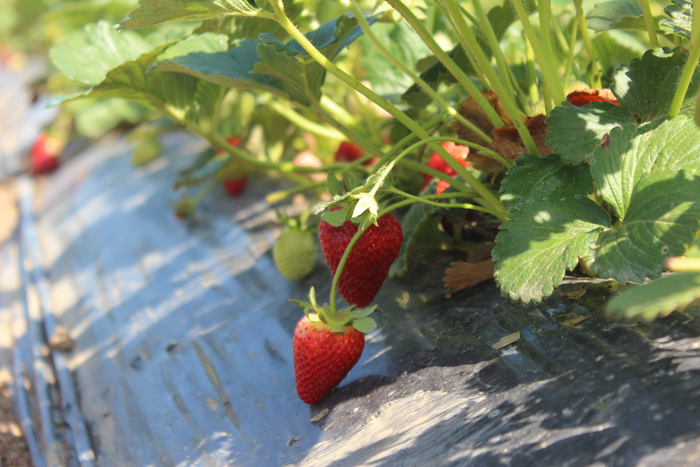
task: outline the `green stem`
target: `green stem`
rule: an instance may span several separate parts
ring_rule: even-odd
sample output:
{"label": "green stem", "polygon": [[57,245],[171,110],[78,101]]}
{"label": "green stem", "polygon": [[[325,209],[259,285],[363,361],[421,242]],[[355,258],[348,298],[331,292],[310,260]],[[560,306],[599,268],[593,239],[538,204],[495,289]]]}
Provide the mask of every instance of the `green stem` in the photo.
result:
{"label": "green stem", "polygon": [[266,201],[271,204],[279,201],[295,194],[303,192],[309,190],[313,190],[323,188],[327,185],[327,182],[323,181],[325,182],[311,183],[301,185],[285,190],[281,190],[271,193],[266,196]]}
{"label": "green stem", "polygon": [[568,89],[569,84],[570,80],[570,75],[573,68],[575,57],[575,45],[577,37],[578,29],[578,22],[574,21],[572,33],[571,45],[569,48],[566,67],[564,81],[564,88]]}
{"label": "green stem", "polygon": [[512,0],[523,27],[523,29],[533,49],[537,61],[541,68],[546,87],[550,88],[555,101],[559,103],[563,102],[565,98],[561,82],[555,67],[557,62],[554,58],[550,49],[548,54],[544,49],[537,38],[535,31],[530,22],[522,0]]}
{"label": "green stem", "polygon": [[464,88],[490,120],[494,127],[499,127],[503,126],[503,122],[496,112],[483,95],[476,87],[469,78],[454,61],[448,55],[428,32],[412,11],[404,4],[399,0],[386,0],[390,5],[399,12],[402,16],[416,32],[437,58],[457,80]]}
{"label": "green stem", "polygon": [[[667,115],[670,120],[677,116],[683,103],[691,80],[700,60],[700,34],[695,34],[695,41],[691,43],[691,50],[687,60]],[[692,29],[691,36],[698,30],[700,30],[700,9],[693,11]]]}
{"label": "green stem", "polygon": [[339,105],[327,96],[325,95],[321,97],[320,106],[327,112],[335,116],[334,117],[345,125],[351,127],[355,127],[358,123],[356,119],[346,110]]}
{"label": "green stem", "polygon": [[578,20],[580,27],[581,37],[584,43],[591,66],[593,76],[589,77],[589,85],[594,88],[598,88],[602,87],[600,80],[600,75],[596,58],[589,32],[585,15],[583,11],[582,4],[583,0],[574,0]]}
{"label": "green stem", "polygon": [[[277,19],[280,25],[304,48],[307,53],[328,71],[340,79],[348,85],[388,112],[400,122],[406,126],[420,138],[425,139],[429,137],[428,133],[416,122],[386,100],[369,89],[353,77],[344,72],[318,50],[311,43],[296,27],[284,13],[283,0],[279,0],[271,3],[277,14]],[[441,158],[461,176],[484,200],[494,210],[502,212],[503,217],[507,217],[507,210],[493,194],[460,164],[443,148],[438,143],[432,142],[430,147],[439,154]],[[486,106],[495,113],[491,105]],[[387,0],[393,4],[397,0]]]}
{"label": "green stem", "polygon": [[556,59],[554,55],[551,40],[550,30],[551,14],[551,0],[538,0],[538,7],[540,22],[540,33],[542,40],[542,44],[545,55],[551,59],[553,64],[557,63]]}
{"label": "green stem", "polygon": [[210,131],[215,132],[217,131],[220,118],[221,106],[228,89],[223,87],[219,91],[219,96],[217,99],[211,116],[210,125],[211,126]]}
{"label": "green stem", "polygon": [[329,128],[325,126],[312,121],[304,117],[295,111],[289,106],[276,99],[269,99],[263,103],[269,107],[298,127],[311,133],[320,136],[337,140],[344,140],[346,136],[334,129]]}
{"label": "green stem", "polygon": [[[458,35],[458,39],[461,46],[465,52],[465,55],[478,78],[487,90],[492,90],[490,83],[482,73],[473,56],[467,52],[469,48],[462,36]],[[444,5],[439,2],[435,2],[434,5],[438,7],[443,14],[449,21],[455,31],[457,27],[453,19],[444,6]],[[469,18],[474,23],[478,23],[478,21],[462,8],[463,14]]]}
{"label": "green stem", "polygon": [[648,0],[639,0],[639,3],[642,9],[651,49],[657,49],[659,46],[658,40],[656,32],[656,26],[654,17],[651,11],[650,5]]}
{"label": "green stem", "polygon": [[337,322],[337,305],[336,307],[337,288],[343,269],[348,258],[349,257],[354,246],[364,232],[364,231],[359,228],[347,246],[337,268],[333,278],[330,296],[330,318],[331,322]]}
{"label": "green stem", "polygon": [[500,46],[486,15],[478,0],[473,1],[490,45],[495,55],[501,77],[497,75],[465,20],[455,0],[443,0],[443,3],[455,22],[459,33],[467,43],[469,50],[474,56],[482,71],[486,75],[509,115],[528,152],[534,155],[540,155],[538,150],[532,138],[521,117],[514,100],[514,92],[509,77],[508,67],[500,50]]}
{"label": "green stem", "polygon": [[[431,201],[422,197],[415,196],[397,189],[395,188],[390,188],[384,190],[404,197],[413,201],[438,207],[449,208],[458,208],[471,209],[496,215],[500,214],[498,212],[468,203],[458,203],[442,204],[438,202]],[[386,209],[379,214],[385,214]]]}
{"label": "green stem", "polygon": [[426,174],[443,181],[447,182],[448,184],[466,195],[470,193],[474,193],[469,187],[458,180],[437,170],[431,168],[424,164],[411,160],[404,160],[399,161],[398,165],[403,166],[420,173]]}
{"label": "green stem", "polygon": [[482,130],[466,119],[448,104],[436,91],[389,51],[383,45],[374,34],[359,8],[354,0],[350,0],[347,4],[348,7],[358,20],[365,34],[380,52],[397,67],[406,74],[424,90],[439,105],[449,112],[451,116],[467,127],[481,138],[491,144],[493,139],[485,134]]}
{"label": "green stem", "polygon": [[527,97],[522,89],[518,83],[517,79],[514,74],[511,68],[509,66],[508,69],[509,76],[516,94],[516,99],[522,110],[527,116],[532,116],[532,110],[528,102]]}
{"label": "green stem", "polygon": [[524,37],[525,47],[526,69],[529,85],[529,92],[531,105],[536,105],[540,100],[537,83],[537,78],[534,60],[534,53],[527,37]]}

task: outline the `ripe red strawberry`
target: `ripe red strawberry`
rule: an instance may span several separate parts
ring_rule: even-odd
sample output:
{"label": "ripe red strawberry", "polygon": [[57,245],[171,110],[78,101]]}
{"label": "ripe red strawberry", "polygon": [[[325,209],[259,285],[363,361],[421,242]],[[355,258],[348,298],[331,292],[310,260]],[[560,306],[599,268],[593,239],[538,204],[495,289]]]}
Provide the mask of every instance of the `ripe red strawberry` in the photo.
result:
{"label": "ripe red strawberry", "polygon": [[299,322],[295,330],[293,341],[293,355],[295,371],[296,387],[299,396],[306,404],[316,404],[325,399],[330,393],[345,377],[358,361],[363,351],[365,340],[364,334],[351,326],[342,326],[343,335],[331,332],[330,325],[320,322],[311,322],[305,315]]}
{"label": "ripe red strawberry", "polygon": [[247,177],[241,178],[224,180],[222,183],[226,192],[231,196],[239,196],[244,190],[247,184]]}
{"label": "ripe red strawberry", "polygon": [[[383,283],[393,262],[398,255],[403,240],[403,236],[400,222],[390,213],[378,219],[378,226],[372,225],[364,232],[355,245],[342,271],[338,286],[338,291],[349,304],[364,307],[370,305]],[[323,220],[319,223],[319,233],[323,254],[334,275],[346,248],[358,229],[349,219],[337,228]]]}
{"label": "ripe red strawberry", "polygon": [[[469,153],[469,147],[455,144],[454,142],[449,141],[441,144],[444,149],[464,167],[466,167],[470,162],[466,160]],[[436,153],[433,153],[429,161],[428,166],[433,169],[450,176],[455,176],[456,172]],[[439,181],[436,193],[441,193],[450,186],[446,181]],[[425,173],[421,190],[422,192],[431,182],[433,177]]]}
{"label": "ripe red strawberry", "polygon": [[[364,150],[355,144],[350,142],[345,141],[341,142],[334,156],[334,162],[353,162],[361,158],[364,154]],[[373,162],[371,158],[362,163],[362,165],[369,165]]]}
{"label": "ripe red strawberry", "polygon": [[59,161],[57,155],[59,151],[58,144],[43,132],[37,139],[30,150],[30,168],[32,173],[37,174],[44,174],[53,172],[59,167]]}
{"label": "ripe red strawberry", "polygon": [[[245,189],[247,182],[247,177],[237,177],[235,178],[225,178],[222,183],[226,192],[232,197],[239,196]],[[234,147],[238,146],[242,138],[234,136],[227,139],[227,143]],[[217,148],[217,154],[222,154],[226,151]],[[230,169],[226,172],[236,172],[235,167]],[[225,172],[228,168],[224,168]]]}

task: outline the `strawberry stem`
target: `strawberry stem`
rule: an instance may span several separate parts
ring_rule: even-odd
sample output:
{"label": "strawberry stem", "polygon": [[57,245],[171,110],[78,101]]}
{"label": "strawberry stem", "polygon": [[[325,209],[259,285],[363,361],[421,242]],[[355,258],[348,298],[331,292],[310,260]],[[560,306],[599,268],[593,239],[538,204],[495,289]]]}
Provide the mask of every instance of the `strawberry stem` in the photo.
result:
{"label": "strawberry stem", "polygon": [[682,74],[667,115],[670,120],[677,116],[683,103],[689,85],[700,59],[700,30],[700,12],[694,9],[693,13],[691,37],[693,37],[691,44],[692,48],[688,57]]}
{"label": "strawberry stem", "polygon": [[[424,139],[429,137],[428,133],[415,121],[395,106],[365,86],[358,80],[342,70],[318,50],[296,27],[284,12],[284,2],[280,0],[274,0],[269,3],[275,11],[278,22],[293,39],[315,60],[329,72],[344,82],[353,89],[366,97],[378,106],[389,113],[413,132],[419,137]],[[491,208],[502,213],[499,217],[504,220],[507,216],[507,210],[500,202],[497,196],[493,195],[480,181],[470,173],[443,148],[437,142],[430,143],[431,148],[481,196],[486,204]],[[480,92],[473,96],[478,103],[478,98],[485,100]],[[481,108],[495,114],[494,110],[490,105],[486,105],[487,108]],[[395,7],[398,0],[387,0]],[[401,13],[405,16],[405,6],[398,1],[403,8]],[[467,76],[455,65],[461,75]],[[454,65],[453,60],[446,58]],[[439,51],[446,55],[438,46]],[[424,41],[427,39],[421,36]],[[469,84],[474,85],[469,80]],[[407,12],[413,16],[411,12]]]}
{"label": "strawberry stem", "polygon": [[[395,188],[390,188],[383,190],[385,191],[397,194],[415,202],[418,202],[438,207],[453,208],[459,208],[470,209],[495,215],[500,213],[495,211],[468,203],[456,204],[442,204],[438,202],[430,201],[428,197],[420,196],[415,196],[397,189]],[[379,213],[379,217],[388,213],[401,206],[396,206],[400,203],[396,203],[396,204],[386,208]],[[454,194],[459,195],[461,198],[461,194]]]}
{"label": "strawberry stem", "polygon": [[333,280],[330,295],[330,319],[333,323],[337,321],[337,309],[336,302],[338,282],[339,282],[344,266],[348,259],[355,244],[364,232],[359,226],[357,231],[347,246],[336,270]]}

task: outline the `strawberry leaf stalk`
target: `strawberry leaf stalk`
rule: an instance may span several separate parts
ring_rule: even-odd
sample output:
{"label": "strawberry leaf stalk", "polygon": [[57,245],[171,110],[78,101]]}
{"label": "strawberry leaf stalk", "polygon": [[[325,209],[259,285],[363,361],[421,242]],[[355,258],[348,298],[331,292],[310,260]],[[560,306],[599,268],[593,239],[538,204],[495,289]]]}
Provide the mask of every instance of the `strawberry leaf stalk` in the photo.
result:
{"label": "strawberry leaf stalk", "polygon": [[365,342],[364,334],[376,329],[376,322],[368,316],[377,309],[375,305],[361,310],[353,306],[332,314],[328,305],[319,306],[316,301],[314,288],[309,291],[309,301],[289,300],[304,309],[305,315],[298,323],[293,337],[293,353],[296,387],[299,396],[306,404],[316,404],[324,400],[339,383],[343,380],[358,361],[362,354]]}

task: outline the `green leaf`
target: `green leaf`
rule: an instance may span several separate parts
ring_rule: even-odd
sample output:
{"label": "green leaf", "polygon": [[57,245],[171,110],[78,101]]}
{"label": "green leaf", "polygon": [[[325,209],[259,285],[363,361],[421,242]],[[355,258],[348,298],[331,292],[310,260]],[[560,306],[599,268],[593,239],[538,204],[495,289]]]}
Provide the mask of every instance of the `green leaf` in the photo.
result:
{"label": "green leaf", "polygon": [[202,21],[224,15],[235,16],[253,16],[262,11],[247,0],[140,0],[138,8],[130,12],[127,18],[122,21],[118,26],[120,30],[142,28],[162,23],[169,22]]}
{"label": "green leaf", "polygon": [[105,21],[101,21],[95,24],[89,24],[84,26],[82,35],[70,41],[66,44],[55,47],[50,50],[50,56],[55,66],[71,79],[87,85],[95,85],[105,78],[108,72],[114,68],[145,53],[151,48],[146,40],[136,33],[129,31],[121,33],[111,30],[109,24]]}
{"label": "green leaf", "polygon": [[700,297],[700,273],[679,273],[671,275],[641,286],[633,286],[610,300],[606,307],[608,313],[616,317],[625,318],[640,317],[648,321],[665,316],[678,309],[682,309]]}
{"label": "green leaf", "polygon": [[[643,122],[666,115],[674,94],[687,57],[680,48],[673,51],[665,48],[652,51],[647,51],[642,58],[631,61],[629,65],[624,64],[616,70],[612,77],[611,89],[622,106],[631,112],[640,116]],[[694,83],[693,90],[688,93],[688,97],[697,93],[697,83]]]}
{"label": "green leaf", "polygon": [[688,39],[691,38],[693,6],[693,2],[684,0],[672,0],[673,5],[669,5],[663,9],[670,18],[660,21],[661,29],[667,32],[683,36]]}
{"label": "green leaf", "polygon": [[634,1],[610,1],[597,4],[586,16],[587,26],[597,32],[613,29],[622,29],[646,31],[646,27],[642,9],[638,2]]}
{"label": "green leaf", "polygon": [[[253,71],[273,77],[287,93],[291,99],[307,106],[311,106],[313,101],[320,101],[321,87],[325,78],[326,70],[317,61],[310,57],[297,41],[293,41],[286,45],[270,34],[263,34],[259,37],[262,41],[257,50],[261,61],[254,64]],[[339,52],[363,33],[356,19],[346,16],[341,16],[337,20],[328,22],[305,36],[328,59],[333,60]],[[367,18],[370,25],[375,18]]]}
{"label": "green leaf", "polygon": [[[412,80],[396,66],[387,60],[368,38],[363,37],[358,41],[362,48],[362,56],[359,63],[362,69],[367,70],[364,78],[372,84],[372,89],[378,94],[391,101],[397,100],[405,90],[413,84]],[[384,46],[403,64],[409,69],[413,69],[415,64],[421,59],[431,54],[429,49],[412,28],[402,21],[396,24],[379,23],[372,27],[373,33]],[[376,66],[381,62],[382,66]]]}
{"label": "green leaf", "polygon": [[[442,208],[421,203],[413,204],[402,220],[403,241],[397,257],[391,267],[389,273],[390,277],[402,276],[407,272],[408,260],[410,255],[414,247],[420,244],[437,244],[441,241],[442,235],[438,227],[440,218],[434,214]],[[436,182],[433,182],[424,194],[435,194]],[[449,209],[449,204],[445,203],[445,209]]]}
{"label": "green leaf", "polygon": [[[244,40],[236,47],[226,52],[212,53],[196,53],[160,62],[153,67],[154,70],[185,73],[220,85],[242,89],[256,89],[270,92],[279,97],[291,99],[307,106],[320,99],[322,85],[325,78],[325,69],[308,55],[296,41],[284,44],[270,34],[262,34],[259,41]],[[346,47],[362,33],[355,18],[342,16],[336,20],[328,22],[305,36],[328,59],[334,59],[341,50]],[[367,19],[370,24],[375,21],[373,17]]]}
{"label": "green leaf", "polygon": [[700,178],[694,177],[691,171],[656,170],[643,177],[634,187],[626,214],[618,229],[606,232],[600,236],[597,248],[591,251],[586,260],[590,269],[602,277],[611,277],[620,282],[632,281],[641,282],[646,278],[658,278],[661,274],[666,258],[683,254],[684,245],[693,241],[700,217]]}
{"label": "green leaf", "polygon": [[511,212],[530,201],[537,200],[553,200],[565,198],[571,198],[592,193],[594,187],[588,164],[581,164],[576,166],[562,161],[558,155],[551,154],[545,157],[525,156],[516,159],[516,165],[508,171],[501,185],[501,200]]}
{"label": "green leaf", "polygon": [[109,71],[105,78],[84,93],[57,99],[51,105],[55,105],[68,100],[84,97],[95,98],[105,98],[120,97],[143,105],[172,113],[181,118],[195,118],[198,107],[194,101],[198,80],[186,75],[157,72],[147,73],[151,64],[163,56],[170,56],[169,48],[175,47],[179,54],[198,50],[208,52],[213,51],[222,46],[221,38],[226,36],[219,36],[208,33],[197,36],[191,36],[182,40],[161,45],[135,59],[126,62]]}
{"label": "green leaf", "polygon": [[554,148],[554,152],[561,155],[562,160],[576,164],[591,161],[595,147],[600,147],[602,137],[616,127],[623,127],[636,121],[633,114],[621,107],[605,102],[594,102],[579,108],[565,101],[561,107],[555,107],[547,120],[548,131],[546,141],[547,145]]}
{"label": "green leaf", "polygon": [[594,244],[601,230],[610,228],[610,219],[606,212],[599,206],[587,198],[570,198],[556,201],[542,200],[526,203],[518,210],[511,214],[511,218],[501,226],[492,255],[495,263],[495,277],[503,293],[509,295],[511,299],[538,303],[544,298],[550,295],[555,287],[560,283],[566,270],[571,270],[576,266],[579,257],[584,255]]}
{"label": "green leaf", "polygon": [[606,149],[596,148],[594,158],[591,164],[591,173],[605,201],[612,206],[619,218],[625,218],[630,201],[641,178],[650,172],[667,169],[675,171],[685,169],[694,172],[700,169],[700,131],[691,120],[682,115],[670,121],[665,121],[655,127],[651,124],[644,125],[638,129],[635,124],[630,124],[623,129],[615,128],[610,132],[610,144]]}
{"label": "green leaf", "polygon": [[240,89],[253,89],[266,91],[285,99],[289,97],[281,90],[281,86],[271,77],[252,72],[254,64],[260,61],[257,50],[260,41],[246,40],[240,42],[238,46],[225,52],[213,53],[191,53],[185,56],[155,63],[148,71],[166,71],[187,74],[223,86]]}
{"label": "green leaf", "polygon": [[288,299],[290,302],[306,310],[312,310],[314,309],[312,304],[308,302],[299,300],[292,299]]}
{"label": "green leaf", "polygon": [[352,204],[345,204],[339,210],[331,211],[325,211],[322,216],[323,220],[335,227],[338,227],[351,218]]}
{"label": "green leaf", "polygon": [[327,179],[327,184],[329,191],[332,196],[339,196],[343,194],[342,186],[340,182],[337,177],[337,172],[329,172]]}
{"label": "green leaf", "polygon": [[365,334],[374,331],[377,327],[377,322],[372,318],[368,317],[364,317],[353,320],[353,326],[359,331]]}

